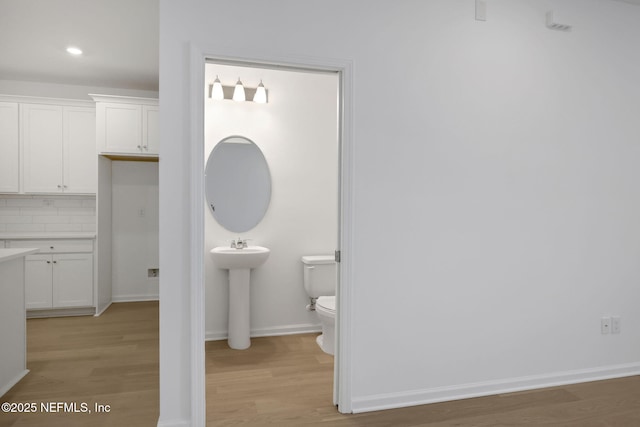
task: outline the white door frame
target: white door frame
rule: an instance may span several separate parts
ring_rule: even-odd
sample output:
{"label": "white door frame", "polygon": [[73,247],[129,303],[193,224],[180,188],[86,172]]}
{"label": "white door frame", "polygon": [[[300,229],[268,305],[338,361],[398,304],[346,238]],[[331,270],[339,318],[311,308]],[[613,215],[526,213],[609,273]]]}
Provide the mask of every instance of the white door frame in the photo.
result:
{"label": "white door frame", "polygon": [[353,63],[349,60],[300,56],[291,56],[265,52],[249,52],[217,46],[196,46],[192,44],[190,55],[189,115],[190,119],[190,193],[189,198],[190,220],[190,256],[191,360],[191,425],[206,425],[205,353],[204,236],[204,99],[206,91],[205,64],[207,60],[219,62],[227,61],[276,67],[281,66],[314,70],[338,72],[339,78],[339,187],[339,248],[341,255],[337,295],[338,315],[336,321],[337,345],[334,366],[334,402],[342,413],[352,413],[351,383],[352,361],[351,339],[352,333],[351,308],[353,304],[352,294],[353,260],[352,244],[354,195],[352,174],[354,161],[352,128],[353,112]]}

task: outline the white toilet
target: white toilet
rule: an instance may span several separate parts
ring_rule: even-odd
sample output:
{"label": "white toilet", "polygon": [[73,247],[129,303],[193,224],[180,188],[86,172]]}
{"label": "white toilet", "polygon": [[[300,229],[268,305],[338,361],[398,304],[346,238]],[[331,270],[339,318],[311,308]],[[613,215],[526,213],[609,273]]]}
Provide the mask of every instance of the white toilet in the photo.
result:
{"label": "white toilet", "polygon": [[333,355],[335,346],[336,286],[336,263],[333,255],[316,255],[312,256],[303,256],[302,260],[304,268],[304,287],[311,300],[310,304],[307,307],[311,310],[315,310],[321,323],[322,334],[316,338],[318,344],[324,352]]}

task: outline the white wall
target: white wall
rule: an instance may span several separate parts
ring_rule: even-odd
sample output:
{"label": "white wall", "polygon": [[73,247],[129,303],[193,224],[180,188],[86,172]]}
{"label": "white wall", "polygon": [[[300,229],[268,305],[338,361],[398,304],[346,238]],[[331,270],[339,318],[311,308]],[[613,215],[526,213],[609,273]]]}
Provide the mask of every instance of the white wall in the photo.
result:
{"label": "white wall", "polygon": [[159,278],[148,276],[148,269],[155,269],[159,268],[158,251],[158,216],[158,162],[111,161],[112,183],[112,298],[114,302],[128,301],[157,300],[159,295],[158,288]]}
{"label": "white wall", "polygon": [[[640,247],[639,143],[640,55],[640,7],[606,0],[494,0],[488,3],[488,22],[475,22],[473,2],[465,0],[399,1],[327,1],[312,4],[290,0],[194,1],[177,3],[162,0],[160,29],[161,155],[161,298],[161,424],[188,420],[191,384],[189,341],[189,288],[172,286],[190,281],[188,196],[179,201],[171,196],[189,188],[188,148],[191,134],[188,93],[190,79],[189,42],[211,51],[236,49],[238,56],[262,55],[339,58],[354,62],[354,190],[353,271],[351,316],[353,364],[350,397],[354,411],[398,406],[612,375],[627,375],[640,372],[640,312],[635,301],[640,300]],[[620,314],[624,325],[619,335],[600,335],[600,316]],[[545,29],[545,12],[552,8],[561,22],[575,25],[570,34]]]}
{"label": "white wall", "polygon": [[233,86],[239,75],[246,87],[256,87],[262,78],[269,92],[269,103],[263,104],[205,99],[205,160],[219,140],[231,135],[242,135],[254,141],[262,151],[269,166],[272,183],[272,196],[268,210],[263,220],[253,229],[244,233],[232,233],[220,226],[204,204],[205,213],[206,319],[206,334],[209,339],[226,338],[228,309],[228,272],[216,267],[208,251],[215,246],[228,246],[230,241],[239,237],[251,239],[249,244],[267,246],[271,251],[268,261],[258,269],[252,271],[251,300],[251,335],[270,335],[319,330],[319,322],[316,315],[305,308],[309,301],[303,287],[301,255],[332,254],[337,247],[338,187],[337,99],[338,81],[337,74],[298,72],[208,64],[206,71],[207,81],[212,82],[218,74],[224,85]]}

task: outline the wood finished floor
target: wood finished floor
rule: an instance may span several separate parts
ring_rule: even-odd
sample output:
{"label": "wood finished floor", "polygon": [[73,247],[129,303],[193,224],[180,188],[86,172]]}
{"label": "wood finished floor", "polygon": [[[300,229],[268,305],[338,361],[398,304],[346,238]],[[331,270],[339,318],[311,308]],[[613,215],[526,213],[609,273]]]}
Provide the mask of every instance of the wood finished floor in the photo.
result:
{"label": "wood finished floor", "polygon": [[491,427],[503,426],[630,427],[640,426],[640,376],[471,399],[359,414],[346,415],[338,413],[332,404],[333,358],[323,353],[315,343],[315,334],[253,339],[250,350],[238,351],[229,349],[224,341],[208,342],[206,346],[207,378],[207,426],[262,426],[266,425],[297,426],[418,427],[482,426]]}
{"label": "wood finished floor", "polygon": [[111,413],[52,413],[0,414],[0,426],[22,427],[131,426],[153,426],[157,424],[159,409],[158,302],[112,304],[100,318],[91,316],[33,319],[27,320],[27,367],[31,372],[0,399],[3,402],[37,402],[87,402],[92,408],[95,403],[111,405]]}
{"label": "wood finished floor", "polygon": [[[478,426],[494,427],[501,426],[631,427],[640,426],[640,377],[633,377],[399,409],[352,415],[339,414],[331,403],[332,395],[333,359],[316,347],[314,334],[253,339],[251,348],[244,351],[230,350],[224,341],[206,343],[207,426],[354,426],[359,427]],[[28,366],[32,372],[1,398],[0,402],[94,402],[112,405],[109,414],[66,414],[62,413],[12,414],[0,413],[0,427],[116,426],[121,427],[155,426],[158,418],[158,303],[115,303],[103,316],[48,319],[32,319],[28,321]]]}

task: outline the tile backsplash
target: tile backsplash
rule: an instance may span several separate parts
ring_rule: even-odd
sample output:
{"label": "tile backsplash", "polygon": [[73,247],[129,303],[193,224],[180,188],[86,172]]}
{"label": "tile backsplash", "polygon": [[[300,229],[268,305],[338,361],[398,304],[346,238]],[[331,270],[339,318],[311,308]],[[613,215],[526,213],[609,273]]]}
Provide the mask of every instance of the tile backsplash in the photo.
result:
{"label": "tile backsplash", "polygon": [[81,196],[55,195],[47,196],[25,195],[0,195],[0,232],[96,232],[96,201],[95,196]]}

